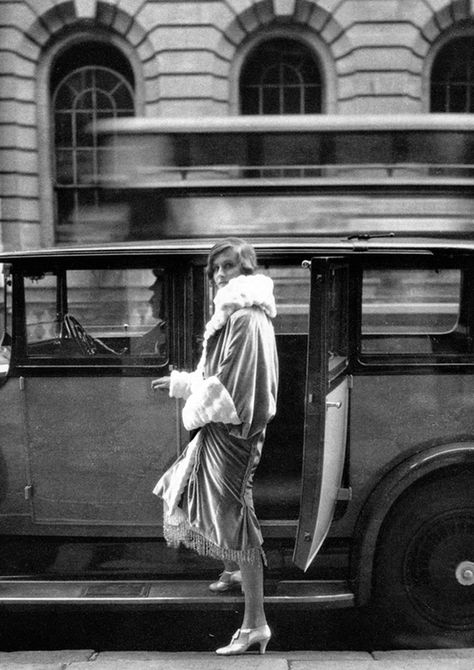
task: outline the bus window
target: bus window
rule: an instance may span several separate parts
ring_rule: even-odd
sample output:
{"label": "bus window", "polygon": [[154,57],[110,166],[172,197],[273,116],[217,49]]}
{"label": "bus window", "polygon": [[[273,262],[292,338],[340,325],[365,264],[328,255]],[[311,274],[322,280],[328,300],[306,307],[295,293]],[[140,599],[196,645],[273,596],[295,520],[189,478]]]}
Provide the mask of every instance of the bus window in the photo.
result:
{"label": "bus window", "polygon": [[78,359],[98,356],[112,362],[118,358],[144,359],[151,358],[154,365],[166,363],[168,359],[167,310],[165,291],[165,274],[162,268],[107,268],[71,270],[55,275],[51,273],[25,278],[25,293],[27,352],[29,356]]}
{"label": "bus window", "polygon": [[363,277],[362,300],[362,353],[413,354],[453,353],[453,342],[460,329],[459,317],[460,313],[461,275],[460,269],[379,268],[366,270]]}

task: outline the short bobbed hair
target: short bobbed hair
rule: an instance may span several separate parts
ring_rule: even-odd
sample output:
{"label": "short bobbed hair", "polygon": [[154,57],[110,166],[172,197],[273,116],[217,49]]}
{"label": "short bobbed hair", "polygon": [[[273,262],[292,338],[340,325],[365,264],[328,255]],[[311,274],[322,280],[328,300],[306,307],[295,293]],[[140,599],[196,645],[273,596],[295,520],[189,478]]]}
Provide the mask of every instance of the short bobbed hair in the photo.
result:
{"label": "short bobbed hair", "polygon": [[214,245],[209,253],[206,270],[208,278],[211,280],[213,279],[213,271],[214,259],[223,252],[231,249],[235,252],[240,266],[241,273],[245,275],[251,275],[257,270],[257,259],[255,250],[251,244],[240,238],[234,237],[230,237],[222,240]]}

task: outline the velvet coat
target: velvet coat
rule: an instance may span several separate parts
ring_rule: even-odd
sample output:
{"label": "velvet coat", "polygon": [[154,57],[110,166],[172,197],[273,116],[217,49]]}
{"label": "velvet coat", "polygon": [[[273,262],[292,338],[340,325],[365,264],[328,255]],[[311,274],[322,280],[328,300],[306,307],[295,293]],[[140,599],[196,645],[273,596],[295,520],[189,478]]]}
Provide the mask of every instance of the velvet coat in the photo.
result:
{"label": "velvet coat", "polygon": [[196,436],[155,487],[154,492],[164,499],[164,535],[169,545],[176,546],[181,543],[203,554],[226,560],[255,562],[262,554],[262,536],[254,508],[252,490],[254,473],[260,459],[267,424],[275,414],[278,378],[278,363],[273,326],[270,319],[276,315],[271,279],[262,275],[240,275],[217,292],[215,300],[216,310],[205,331],[203,354],[197,370],[191,373],[173,371],[169,395],[186,399],[182,414],[184,426],[189,430],[199,429]]}

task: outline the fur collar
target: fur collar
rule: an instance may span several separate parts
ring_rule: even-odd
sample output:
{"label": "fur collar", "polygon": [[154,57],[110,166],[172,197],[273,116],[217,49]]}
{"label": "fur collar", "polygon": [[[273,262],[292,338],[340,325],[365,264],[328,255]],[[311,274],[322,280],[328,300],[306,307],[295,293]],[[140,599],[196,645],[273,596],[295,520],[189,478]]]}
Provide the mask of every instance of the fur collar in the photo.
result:
{"label": "fur collar", "polygon": [[212,317],[205,327],[204,338],[206,340],[225,325],[232,313],[242,308],[255,306],[261,308],[271,319],[276,316],[276,307],[273,292],[273,282],[270,277],[260,274],[254,275],[240,275],[230,280],[227,285],[218,290],[214,299],[215,310]]}
{"label": "fur collar", "polygon": [[214,298],[215,312],[205,327],[202,356],[198,368],[203,367],[206,354],[207,340],[225,325],[232,314],[242,308],[255,306],[263,310],[270,318],[274,318],[277,313],[273,290],[273,281],[270,277],[260,274],[253,275],[240,275],[230,280],[227,285],[218,290]]}

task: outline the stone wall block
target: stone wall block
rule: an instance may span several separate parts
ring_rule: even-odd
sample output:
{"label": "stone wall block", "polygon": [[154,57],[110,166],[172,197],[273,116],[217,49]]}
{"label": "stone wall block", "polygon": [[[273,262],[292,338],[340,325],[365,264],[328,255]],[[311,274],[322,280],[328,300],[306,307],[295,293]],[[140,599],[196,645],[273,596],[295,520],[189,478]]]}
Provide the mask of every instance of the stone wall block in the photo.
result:
{"label": "stone wall block", "polygon": [[433,14],[433,10],[428,3],[420,2],[420,0],[406,0],[403,2],[398,2],[398,7],[394,18],[397,20],[402,20],[410,22],[417,26],[421,26],[428,21]]}
{"label": "stone wall block", "polygon": [[346,35],[355,47],[360,46],[368,47],[373,46],[387,47],[394,46],[402,46],[411,47],[414,43],[420,34],[419,28],[408,23],[400,22],[402,23],[383,24],[364,24],[354,25],[347,30]]}
{"label": "stone wall block", "polygon": [[224,60],[224,62],[231,63],[235,55],[236,50],[234,45],[229,41],[225,39],[223,39],[219,42],[218,49],[216,49],[216,53],[218,53],[219,58]]}
{"label": "stone wall block", "polygon": [[321,31],[321,36],[327,44],[331,44],[339,40],[347,40],[348,45],[350,43],[350,39],[339,24],[335,20],[330,20],[323,28]]}
{"label": "stone wall block", "polygon": [[236,17],[239,17],[246,11],[250,8],[254,8],[255,4],[254,0],[227,0],[226,4],[229,7]]}
{"label": "stone wall block", "polygon": [[16,98],[21,91],[18,91],[18,82],[13,74],[4,74],[0,76],[0,98],[1,102],[0,107],[0,121],[5,120],[4,116],[4,112],[3,105],[6,104],[2,101],[6,100]]}
{"label": "stone wall block", "polygon": [[257,12],[256,6],[252,4],[251,6],[246,8],[234,21],[234,23],[239,23],[245,31],[249,34],[254,31],[259,29],[261,25],[261,21],[260,17]]}
{"label": "stone wall block", "polygon": [[36,126],[26,126],[18,125],[15,133],[14,138],[15,146],[21,147],[23,151],[27,150],[36,151],[37,149],[37,130]]}
{"label": "stone wall block", "polygon": [[140,13],[139,20],[144,27],[169,26],[177,26],[196,25],[210,23],[219,23],[217,18],[222,10],[222,7],[213,3],[185,3],[161,2],[145,9]]}
{"label": "stone wall block", "polygon": [[229,82],[227,78],[223,77],[218,77],[214,76],[212,82],[212,88],[211,95],[212,99],[218,101],[227,103],[229,99]]}
{"label": "stone wall block", "polygon": [[144,4],[143,0],[116,0],[116,4],[117,8],[123,11],[133,17],[137,15],[142,8]]}
{"label": "stone wall block", "polygon": [[[136,22],[141,26],[143,30],[148,32],[156,26],[160,24],[160,22],[157,18],[157,5],[148,3],[147,2],[136,16]],[[167,3],[164,7],[160,9],[160,13],[167,12],[175,8],[175,3]]]}
{"label": "stone wall block", "polygon": [[226,39],[236,46],[243,42],[249,32],[253,32],[248,26],[243,27],[240,22],[233,20],[225,31],[225,35]]}
{"label": "stone wall block", "polygon": [[0,164],[4,166],[4,170],[14,172],[18,172],[18,166],[21,166],[21,170],[22,174],[33,174],[38,172],[38,156],[36,152],[27,151],[29,152],[18,151],[16,148],[9,148],[8,147],[0,149]]}
{"label": "stone wall block", "polygon": [[398,70],[405,70],[409,72],[416,73],[420,72],[423,64],[423,60],[415,55],[411,50],[403,48],[394,47],[392,48],[360,48],[337,61],[337,66],[339,74],[349,74],[355,71],[364,70],[376,72]]}
{"label": "stone wall block", "polygon": [[38,221],[39,215],[39,208],[37,198],[29,200],[19,196],[17,197],[2,197],[2,217],[7,221],[24,221],[29,222],[34,221]]}
{"label": "stone wall block", "polygon": [[309,24],[311,16],[315,10],[315,4],[306,0],[296,0],[295,7],[294,18],[297,23],[305,24]]}
{"label": "stone wall block", "polygon": [[160,75],[160,71],[157,63],[155,59],[151,60],[143,63],[143,73],[145,80],[150,80],[157,79]]}
{"label": "stone wall block", "polygon": [[69,25],[77,21],[76,10],[75,5],[73,0],[68,0],[64,2],[60,2],[56,5],[57,11],[62,20],[64,25]]}
{"label": "stone wall block", "polygon": [[34,223],[21,223],[15,220],[3,222],[3,231],[2,248],[6,251],[16,251],[22,249],[32,249],[41,247],[41,240],[40,238],[41,228],[38,221]]}
{"label": "stone wall block", "polygon": [[[343,26],[348,27],[355,23],[368,21],[379,22],[393,21],[398,9],[399,4],[399,0],[384,0],[381,2],[373,2],[373,0],[347,0],[339,5],[336,11],[333,10],[332,14],[335,20]],[[409,2],[409,0],[403,0],[403,2]]]}
{"label": "stone wall block", "polygon": [[135,47],[143,42],[146,38],[147,34],[144,30],[142,26],[136,22],[134,22],[131,27],[127,36],[127,38],[131,45]]}
{"label": "stone wall block", "polygon": [[16,4],[12,2],[0,2],[1,9],[0,14],[0,23],[5,27],[16,27],[23,32],[33,23],[35,22],[37,15],[31,6],[24,2],[20,4]]}
{"label": "stone wall block", "polygon": [[96,18],[102,25],[107,26],[112,26],[115,20],[117,11],[115,6],[108,3],[103,2],[99,0],[97,4],[97,9]]}
{"label": "stone wall block", "polygon": [[54,0],[27,0],[30,7],[37,17],[40,17],[52,10],[53,10],[56,3]]}
{"label": "stone wall block", "polygon": [[160,78],[160,95],[166,98],[178,98],[182,99],[199,98],[205,98],[212,97],[213,85],[213,78],[209,75],[191,75],[177,76],[172,74],[170,75],[162,75]]}
{"label": "stone wall block", "polygon": [[51,34],[58,32],[63,29],[66,24],[64,19],[57,6],[55,6],[43,14],[42,17],[43,22],[47,27]]}
{"label": "stone wall block", "polygon": [[224,62],[223,66],[220,70],[216,64],[221,62],[220,59],[216,59],[210,51],[194,51],[191,56],[190,52],[182,50],[170,51],[162,53],[157,56],[157,65],[159,73],[165,73],[176,72],[182,73],[211,72],[218,73],[223,76],[228,73],[228,64]]}
{"label": "stone wall block", "polygon": [[295,11],[296,0],[273,0],[274,10],[275,16],[280,17],[291,17],[294,15]]}
{"label": "stone wall block", "polygon": [[20,55],[9,52],[2,53],[0,49],[1,58],[0,59],[0,74],[15,75],[18,77],[27,79],[29,78],[34,79],[36,72],[36,62],[23,58]]}
{"label": "stone wall block", "polygon": [[455,21],[461,21],[470,17],[470,6],[469,0],[454,0],[452,3],[452,8]]}
{"label": "stone wall block", "polygon": [[210,100],[162,100],[159,102],[147,107],[147,116],[152,117],[157,117],[162,116],[166,117],[189,118],[199,118],[209,116],[226,116],[228,112],[228,107],[227,103]]}
{"label": "stone wall block", "polygon": [[436,15],[436,19],[440,26],[442,30],[449,28],[453,23],[453,15],[451,10],[451,6],[448,4],[438,11]]}
{"label": "stone wall block", "polygon": [[133,20],[131,16],[120,10],[117,9],[115,17],[112,24],[112,28],[122,35],[126,35],[130,29],[132,25]]}
{"label": "stone wall block", "polygon": [[257,16],[262,26],[266,25],[270,23],[274,20],[274,13],[273,4],[271,0],[262,0],[256,3],[255,7]]}
{"label": "stone wall block", "polygon": [[208,70],[217,76],[228,78],[230,69],[230,62],[226,60],[219,58],[213,58],[212,63]]}
{"label": "stone wall block", "polygon": [[155,56],[156,52],[149,41],[145,40],[145,41],[141,42],[137,48],[137,53],[139,57],[142,62],[146,62],[153,59]]}
{"label": "stone wall block", "polygon": [[[7,96],[15,98],[15,102],[20,105],[21,108],[26,110],[29,107],[34,112],[36,107],[37,85],[36,81],[32,79],[23,79],[20,83],[12,77],[13,81],[7,88],[13,95]],[[6,92],[2,90],[2,94],[6,94]],[[13,88],[13,84],[15,84],[15,88]]]}
{"label": "stone wall block", "polygon": [[308,23],[317,33],[321,33],[330,22],[334,20],[329,16],[323,12],[317,7],[313,6],[311,13],[310,12]]}
{"label": "stone wall block", "polygon": [[96,10],[97,0],[74,0],[75,4],[76,11],[76,15],[78,18],[93,19],[96,14]]}
{"label": "stone wall block", "polygon": [[451,1],[452,0],[428,0],[427,4],[433,13],[438,13],[443,10],[450,5]]}
{"label": "stone wall block", "polygon": [[347,56],[353,50],[353,46],[345,33],[341,33],[337,40],[331,44],[331,51],[333,56],[336,61]]}
{"label": "stone wall block", "polygon": [[39,181],[37,175],[20,173],[20,175],[14,174],[9,174],[3,175],[3,180],[2,197],[13,197],[38,198],[39,194]]}
{"label": "stone wall block", "polygon": [[160,94],[159,81],[158,79],[154,79],[145,82],[145,111],[149,105],[157,103],[161,98]]}
{"label": "stone wall block", "polygon": [[25,34],[29,37],[35,42],[39,45],[43,45],[47,42],[50,37],[50,33],[44,25],[44,24],[39,21],[35,21],[28,29]]}
{"label": "stone wall block", "polygon": [[408,73],[395,72],[377,73],[376,77],[372,73],[362,72],[358,72],[349,77],[344,77],[339,80],[339,101],[348,98],[355,98],[361,96],[385,96],[390,95],[400,97],[408,96],[417,99],[421,99],[421,80],[419,76]]}
{"label": "stone wall block", "polygon": [[[210,25],[204,26],[189,26],[185,28],[178,26],[157,27],[150,34],[150,41],[155,48],[157,53],[168,50],[181,49],[193,50],[194,49],[216,49],[216,44],[222,33],[217,27]],[[221,53],[219,48],[219,55]]]}
{"label": "stone wall block", "polygon": [[423,110],[420,102],[412,100],[409,98],[399,98],[374,96],[345,101],[341,101],[338,106],[338,112],[342,114],[412,114],[421,113]]}
{"label": "stone wall block", "polygon": [[[0,110],[0,122],[16,124],[20,123],[26,125],[34,125],[36,121],[36,107],[34,101],[22,101],[17,99],[11,100],[1,99]],[[33,81],[32,84],[34,86]]]}
{"label": "stone wall block", "polygon": [[440,30],[439,25],[433,16],[423,27],[419,38],[416,43],[416,48],[417,52],[422,53],[422,49],[420,49],[420,40],[424,38],[430,45],[437,39],[440,34]]}
{"label": "stone wall block", "polygon": [[[27,37],[24,37],[16,46],[16,48],[21,55],[36,64],[40,58],[41,52],[41,46]],[[0,35],[0,44],[2,40]]]}
{"label": "stone wall block", "polygon": [[319,8],[329,15],[335,16],[337,11],[341,8],[341,0],[317,0],[318,9]]}

